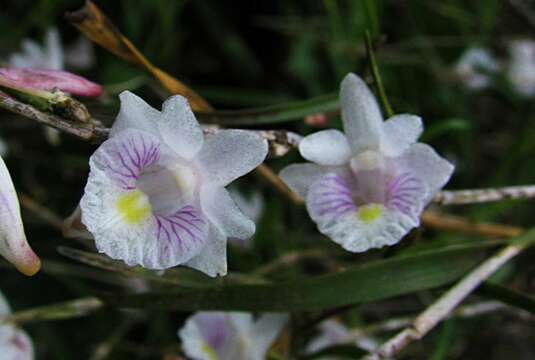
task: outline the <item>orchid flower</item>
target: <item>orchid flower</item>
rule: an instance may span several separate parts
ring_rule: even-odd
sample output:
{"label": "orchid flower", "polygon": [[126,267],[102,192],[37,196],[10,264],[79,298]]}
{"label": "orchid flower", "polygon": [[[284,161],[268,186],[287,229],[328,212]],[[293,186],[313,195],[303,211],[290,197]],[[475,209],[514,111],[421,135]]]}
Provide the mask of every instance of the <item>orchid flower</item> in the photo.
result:
{"label": "orchid flower", "polygon": [[518,40],[511,43],[509,48],[511,57],[507,74],[510,81],[517,93],[526,97],[531,97],[535,95],[535,41],[531,40]]}
{"label": "orchid flower", "polygon": [[428,145],[416,142],[422,131],[422,119],[413,115],[397,115],[384,122],[376,100],[362,79],[353,74],[348,74],[342,83],[340,99],[345,134],[337,130],[324,130],[305,137],[299,145],[300,154],[312,163],[290,165],[279,174],[290,188],[306,199],[308,213],[317,224],[320,231],[347,250],[353,252],[360,252],[397,243],[411,229],[419,225],[419,217],[424,207],[445,184],[453,173],[453,166],[441,157]]}
{"label": "orchid flower", "polygon": [[90,41],[82,37],[69,47],[64,50],[61,41],[59,33],[56,28],[50,28],[45,35],[44,45],[41,45],[34,41],[29,39],[25,39],[22,44],[22,51],[11,55],[8,60],[9,66],[17,68],[33,68],[55,70],[64,70],[66,66],[75,69],[86,69],[92,66],[95,61],[94,51]]}
{"label": "orchid flower", "polygon": [[39,271],[41,265],[40,260],[35,254],[29,245],[26,238],[21,217],[19,204],[16,192],[8,170],[2,158],[0,156],[0,254],[10,262],[22,273],[29,276],[33,275]]}
{"label": "orchid flower", "polygon": [[82,222],[95,238],[97,249],[115,259],[122,259],[129,265],[139,265],[152,269],[164,269],[182,264],[202,271],[211,276],[226,274],[226,242],[228,237],[246,239],[255,232],[255,224],[242,214],[224,187],[236,179],[257,167],[267,155],[267,142],[254,133],[242,130],[225,130],[204,140],[202,131],[185,98],[176,95],[164,102],[161,112],[151,107],[134,94],[126,91],[120,95],[121,105],[119,114],[111,130],[109,139],[102,144],[90,158],[90,172],[84,195],[81,201]]}
{"label": "orchid flower", "polygon": [[59,70],[64,70],[64,63],[63,50],[61,44],[59,34],[56,28],[52,28],[47,31],[44,47],[32,40],[27,39],[22,42],[22,52],[11,55],[8,62],[11,67],[24,68],[35,68]]}
{"label": "orchid flower", "polygon": [[197,360],[264,360],[269,349],[278,336],[287,321],[287,316],[280,314],[267,314],[254,321],[251,314],[238,312],[201,312],[193,315],[187,320],[183,328],[179,329],[179,336],[182,342],[182,349],[188,357]]}
{"label": "orchid flower", "polygon": [[470,89],[475,90],[483,89],[489,86],[491,82],[490,74],[495,73],[500,69],[499,64],[487,49],[475,47],[465,51],[454,67],[454,73],[465,86]]}
{"label": "orchid flower", "polygon": [[[34,360],[34,353],[33,344],[30,338],[24,331],[13,325],[9,324],[2,324],[0,327],[0,348],[1,358],[4,360]],[[0,291],[0,316],[9,315],[11,311],[10,307],[4,295]]]}

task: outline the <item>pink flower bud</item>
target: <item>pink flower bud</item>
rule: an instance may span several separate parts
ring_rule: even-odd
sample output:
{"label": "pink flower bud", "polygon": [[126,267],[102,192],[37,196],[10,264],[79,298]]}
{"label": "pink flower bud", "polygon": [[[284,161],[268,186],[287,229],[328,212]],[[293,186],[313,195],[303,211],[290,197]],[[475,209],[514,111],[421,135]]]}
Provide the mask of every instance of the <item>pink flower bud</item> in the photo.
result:
{"label": "pink flower bud", "polygon": [[103,87],[84,78],[65,71],[45,69],[21,68],[0,68],[0,86],[12,88],[19,90],[53,91],[54,89],[58,89],[62,91],[76,96],[97,97],[103,93]]}

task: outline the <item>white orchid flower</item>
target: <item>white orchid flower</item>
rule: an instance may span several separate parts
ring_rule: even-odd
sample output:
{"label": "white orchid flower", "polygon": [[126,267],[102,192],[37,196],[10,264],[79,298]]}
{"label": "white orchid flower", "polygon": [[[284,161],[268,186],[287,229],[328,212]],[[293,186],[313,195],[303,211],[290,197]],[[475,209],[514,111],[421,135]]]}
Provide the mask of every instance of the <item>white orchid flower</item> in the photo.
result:
{"label": "white orchid flower", "polygon": [[10,56],[8,62],[11,67],[24,68],[35,68],[57,70],[64,70],[64,56],[59,34],[56,28],[50,28],[47,32],[45,38],[45,42],[43,46],[34,41],[29,39],[25,39],[22,44],[22,50],[20,53],[16,53]]}
{"label": "white orchid flower", "polygon": [[521,95],[527,97],[531,97],[535,95],[535,41],[525,39],[527,40],[517,40],[511,43],[509,48],[511,59],[508,68],[507,75],[516,92]]}
{"label": "white orchid flower", "polygon": [[[0,327],[0,348],[1,358],[4,360],[34,360],[34,354],[33,343],[27,334],[21,329],[10,324],[2,324]],[[0,316],[9,315],[11,311],[10,307],[4,295],[0,291]]]}
{"label": "white orchid flower", "polygon": [[261,316],[255,322],[251,314],[238,312],[201,312],[193,315],[187,320],[184,326],[179,332],[183,350],[188,357],[197,360],[264,360],[270,347],[279,335],[287,320],[287,315],[279,314],[266,314]]}
{"label": "white orchid flower", "polygon": [[225,130],[206,139],[185,98],[178,96],[170,97],[164,104],[161,112],[151,107],[134,94],[127,91],[120,94],[121,106],[119,114],[110,132],[110,138],[101,145],[90,159],[90,172],[84,195],[81,201],[82,222],[95,238],[97,249],[115,259],[122,259],[129,265],[139,265],[152,269],[164,269],[182,264],[202,271],[211,276],[226,274],[226,242],[229,237],[245,239],[253,235],[256,225],[242,214],[224,187],[237,178],[249,172],[262,163],[268,152],[267,142],[255,134],[242,130]]}
{"label": "white orchid flower", "polygon": [[299,148],[301,155],[312,163],[290,165],[281,172],[281,177],[292,189],[306,199],[307,210],[321,232],[350,252],[360,252],[397,243],[411,229],[419,225],[419,217],[424,207],[445,184],[453,173],[453,166],[441,157],[428,145],[416,142],[423,129],[421,118],[413,115],[396,115],[384,123],[377,101],[362,79],[353,74],[348,74],[342,83],[340,99],[345,134],[337,130],[324,130],[308,136],[301,141]]}
{"label": "white orchid flower", "polygon": [[41,264],[40,260],[35,254],[28,244],[24,230],[20,212],[20,207],[16,192],[9,172],[2,158],[0,156],[0,254],[10,262],[22,273],[29,276],[33,275],[39,271]]}
{"label": "white orchid flower", "polygon": [[480,90],[489,86],[491,82],[491,78],[490,75],[499,71],[500,67],[499,63],[491,54],[488,50],[478,47],[474,47],[466,50],[461,56],[454,68],[454,74],[458,77],[460,82],[464,84],[468,88],[474,90]]}

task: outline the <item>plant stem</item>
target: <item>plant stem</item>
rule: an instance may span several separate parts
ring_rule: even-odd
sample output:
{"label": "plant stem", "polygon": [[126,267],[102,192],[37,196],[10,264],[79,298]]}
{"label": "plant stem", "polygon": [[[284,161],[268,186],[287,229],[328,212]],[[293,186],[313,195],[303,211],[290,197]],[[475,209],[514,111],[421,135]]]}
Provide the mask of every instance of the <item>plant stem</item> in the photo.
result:
{"label": "plant stem", "polygon": [[474,189],[450,191],[442,191],[437,194],[433,200],[436,203],[443,205],[448,205],[469,204],[499,201],[511,199],[526,199],[535,197],[535,185],[526,185],[524,186],[516,186],[482,189]]}
{"label": "plant stem", "polygon": [[[363,358],[367,360],[391,359],[409,344],[414,341],[422,338],[440,322],[449,316],[454,309],[484,281],[487,279],[505,263],[520,253],[526,247],[526,243],[515,243],[502,249],[482,263],[482,264],[472,271],[412,321],[410,325],[382,345],[371,354]],[[533,237],[533,230],[528,234]]]}
{"label": "plant stem", "polygon": [[374,81],[375,86],[381,103],[384,110],[387,118],[388,118],[394,115],[394,113],[386,95],[386,93],[383,85],[378,66],[374,52],[370,33],[366,29],[365,36],[365,40],[367,53],[370,67]]}

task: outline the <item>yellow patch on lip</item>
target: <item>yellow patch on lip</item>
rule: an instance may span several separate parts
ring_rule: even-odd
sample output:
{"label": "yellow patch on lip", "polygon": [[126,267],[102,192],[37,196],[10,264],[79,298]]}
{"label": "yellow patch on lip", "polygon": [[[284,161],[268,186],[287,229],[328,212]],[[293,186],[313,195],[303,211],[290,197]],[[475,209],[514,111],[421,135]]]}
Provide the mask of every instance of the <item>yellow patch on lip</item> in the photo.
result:
{"label": "yellow patch on lip", "polygon": [[210,360],[218,360],[218,356],[214,349],[208,344],[207,343],[203,343],[202,348],[202,352],[203,352],[207,355]]}
{"label": "yellow patch on lip", "polygon": [[138,224],[142,222],[151,212],[151,206],[146,195],[142,191],[138,190],[135,190],[120,196],[118,200],[116,205],[119,212],[122,216],[125,222],[131,224]]}
{"label": "yellow patch on lip", "polygon": [[364,205],[358,208],[357,214],[358,218],[362,221],[367,224],[373,223],[381,217],[384,211],[384,206],[381,204],[377,204],[373,203],[371,204]]}

